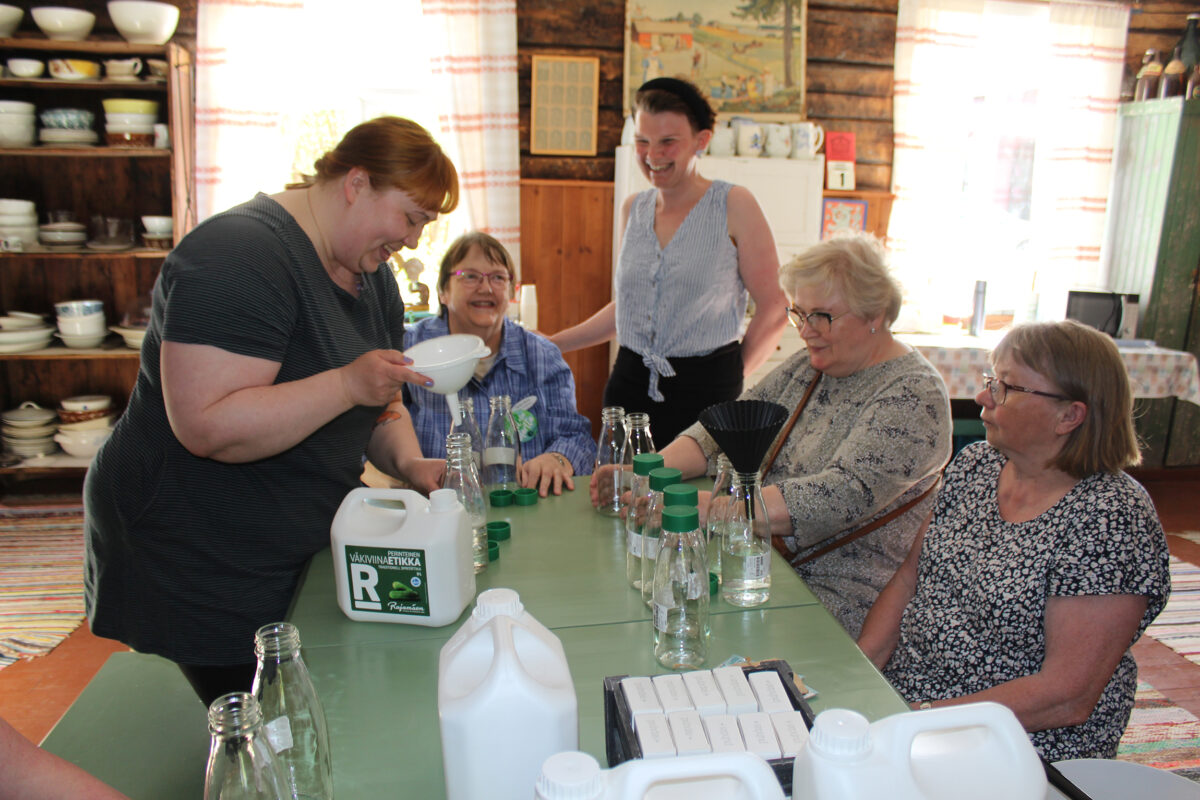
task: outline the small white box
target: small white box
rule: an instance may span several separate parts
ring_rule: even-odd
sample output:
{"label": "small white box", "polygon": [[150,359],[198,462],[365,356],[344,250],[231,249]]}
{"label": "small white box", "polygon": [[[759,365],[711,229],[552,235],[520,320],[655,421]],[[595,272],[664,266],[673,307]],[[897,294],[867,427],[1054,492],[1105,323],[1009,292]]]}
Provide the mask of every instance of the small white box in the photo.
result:
{"label": "small white box", "polygon": [[781,753],[778,741],[770,717],[766,712],[757,711],[738,715],[737,720],[747,750],[767,760],[781,758]]}
{"label": "small white box", "polygon": [[777,672],[772,670],[752,672],[749,675],[748,681],[757,699],[759,710],[769,713],[774,713],[794,710],[791,700]]}
{"label": "small white box", "polygon": [[647,759],[676,756],[676,749],[672,738],[670,726],[665,715],[658,713],[646,713],[639,718],[636,733],[642,752],[642,757]]}
{"label": "small white box", "polygon": [[667,715],[677,754],[681,756],[707,754],[712,751],[702,724],[700,715],[695,710],[674,711]]}
{"label": "small white box", "polygon": [[629,706],[632,724],[635,731],[638,727],[638,717],[645,714],[654,713],[661,713],[662,709],[650,678],[642,676],[643,677],[627,677],[621,680],[620,684]]}
{"label": "small white box", "polygon": [[713,753],[736,752],[741,752],[746,749],[735,717],[727,714],[710,715],[700,718],[708,739],[711,748]]}
{"label": "small white box", "polygon": [[806,725],[802,714],[798,711],[788,711],[770,714],[770,718],[780,745],[780,749],[783,757],[795,757],[806,744],[809,736],[809,731]]}
{"label": "small white box", "polygon": [[697,670],[684,673],[682,678],[694,708],[703,716],[708,716],[714,714],[725,714],[727,709],[725,701],[710,670]]}
{"label": "small white box", "polygon": [[669,714],[675,711],[690,710],[694,708],[684,683],[683,677],[678,674],[665,674],[652,677],[652,683],[663,712]]}
{"label": "small white box", "polygon": [[757,700],[742,669],[736,666],[713,668],[712,673],[725,701],[728,714],[735,715],[759,710]]}

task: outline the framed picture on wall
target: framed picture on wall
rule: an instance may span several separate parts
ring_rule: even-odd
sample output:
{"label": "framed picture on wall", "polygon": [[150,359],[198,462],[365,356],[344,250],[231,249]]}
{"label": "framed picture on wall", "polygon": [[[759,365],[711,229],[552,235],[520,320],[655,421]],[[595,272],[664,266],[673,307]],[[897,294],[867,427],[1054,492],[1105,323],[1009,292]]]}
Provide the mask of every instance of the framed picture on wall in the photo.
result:
{"label": "framed picture on wall", "polygon": [[866,231],[868,200],[837,198],[823,198],[822,215],[821,240],[827,239],[839,232],[846,231]]}
{"label": "framed picture on wall", "polygon": [[722,117],[737,115],[761,119],[799,120],[805,107],[805,77],[808,0],[630,0],[626,4],[624,92],[624,114],[629,115],[634,95],[641,84],[655,77],[681,77],[696,83]]}
{"label": "framed picture on wall", "polygon": [[532,61],[530,153],[537,154],[595,156],[597,152],[596,138],[597,131],[599,59],[594,57],[550,56],[534,55]]}

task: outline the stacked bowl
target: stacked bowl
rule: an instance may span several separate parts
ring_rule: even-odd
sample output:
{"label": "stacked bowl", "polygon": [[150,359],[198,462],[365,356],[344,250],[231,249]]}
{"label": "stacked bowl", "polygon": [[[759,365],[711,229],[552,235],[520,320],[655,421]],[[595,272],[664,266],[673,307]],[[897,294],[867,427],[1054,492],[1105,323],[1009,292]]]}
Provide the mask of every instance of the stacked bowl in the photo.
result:
{"label": "stacked bowl", "polygon": [[58,334],[68,348],[89,348],[99,346],[108,335],[102,301],[91,299],[59,302],[54,305],[57,314]]}
{"label": "stacked bowl", "polygon": [[0,147],[28,147],[34,145],[35,131],[35,107],[33,103],[13,100],[0,100]]}
{"label": "stacked bowl", "polygon": [[177,26],[180,14],[180,8],[173,4],[148,0],[111,0],[106,6],[116,29],[127,42],[137,44],[163,45],[171,38]]}
{"label": "stacked bowl", "polygon": [[30,247],[37,242],[37,233],[38,229],[36,208],[33,201],[11,198],[0,198],[0,239],[9,242],[9,249],[18,249],[12,245],[15,240],[19,240],[23,249]]}
{"label": "stacked bowl", "polygon": [[112,146],[143,147],[153,147],[155,136],[154,126],[158,115],[158,105],[157,101],[129,98],[109,98],[102,101],[105,110],[106,122],[106,142]]}
{"label": "stacked bowl", "polygon": [[113,416],[110,397],[105,395],[85,395],[63,399],[57,411],[57,416],[63,421],[57,426],[58,431],[53,438],[69,455],[88,458],[93,457],[111,433]]}
{"label": "stacked bowl", "polygon": [[43,111],[39,116],[42,126],[39,136],[40,142],[57,146],[84,146],[97,142],[97,135],[93,129],[94,112],[78,108],[56,108]]}
{"label": "stacked bowl", "polygon": [[23,458],[33,457],[53,453],[57,448],[54,437],[58,431],[55,412],[41,407],[31,401],[26,401],[17,408],[6,411],[0,415],[0,434],[5,450]]}
{"label": "stacked bowl", "polygon": [[95,22],[95,15],[90,11],[64,7],[48,6],[32,8],[31,14],[36,25],[48,39],[60,41],[83,41],[90,34]]}
{"label": "stacked bowl", "polygon": [[4,38],[11,37],[17,29],[24,14],[23,8],[8,4],[0,4],[0,38]]}

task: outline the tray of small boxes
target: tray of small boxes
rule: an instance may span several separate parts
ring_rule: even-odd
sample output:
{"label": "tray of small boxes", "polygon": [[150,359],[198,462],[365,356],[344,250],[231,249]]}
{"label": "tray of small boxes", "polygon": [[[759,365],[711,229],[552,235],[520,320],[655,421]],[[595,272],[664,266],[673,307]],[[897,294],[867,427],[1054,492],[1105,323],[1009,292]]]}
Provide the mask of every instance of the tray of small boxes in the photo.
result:
{"label": "tray of small boxes", "polygon": [[790,794],[794,758],[806,741],[815,716],[795,683],[793,671],[784,660],[767,660],[753,665],[731,666],[646,677],[614,676],[603,679],[607,761],[610,768],[631,759],[667,757],[748,750],[762,756],[771,766],[785,793]]}

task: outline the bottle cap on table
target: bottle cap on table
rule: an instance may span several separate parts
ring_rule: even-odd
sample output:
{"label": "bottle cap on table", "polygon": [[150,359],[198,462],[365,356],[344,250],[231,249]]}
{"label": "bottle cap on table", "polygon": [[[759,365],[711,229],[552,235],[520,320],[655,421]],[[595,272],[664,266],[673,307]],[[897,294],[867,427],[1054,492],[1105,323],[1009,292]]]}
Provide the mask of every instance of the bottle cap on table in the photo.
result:
{"label": "bottle cap on table", "polygon": [[502,489],[492,491],[489,496],[492,507],[504,507],[512,505],[514,500],[514,493],[509,490]]}
{"label": "bottle cap on table", "polygon": [[488,547],[488,557],[489,561],[494,561],[499,559],[499,542],[489,540]]}
{"label": "bottle cap on table", "polygon": [[538,491],[534,488],[519,488],[512,493],[517,506],[529,506],[538,503]]}
{"label": "bottle cap on table", "polygon": [[511,537],[511,526],[509,522],[505,521],[495,521],[486,523],[486,528],[488,536],[489,542],[497,542],[507,540]]}

